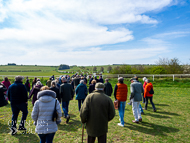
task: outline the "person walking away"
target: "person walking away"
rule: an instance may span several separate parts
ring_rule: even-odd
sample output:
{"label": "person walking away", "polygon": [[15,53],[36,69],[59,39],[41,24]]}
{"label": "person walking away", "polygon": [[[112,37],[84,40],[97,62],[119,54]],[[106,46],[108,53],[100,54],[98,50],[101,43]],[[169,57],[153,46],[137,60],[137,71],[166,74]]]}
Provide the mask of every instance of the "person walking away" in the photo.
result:
{"label": "person walking away", "polygon": [[104,81],[101,75],[99,78],[99,82],[104,83]]}
{"label": "person walking away", "polygon": [[120,122],[119,124],[118,122],[118,126],[124,127],[124,118],[125,108],[127,97],[128,89],[126,84],[124,84],[124,79],[123,77],[119,77],[118,80],[118,82],[115,86],[114,91],[114,95],[115,99],[119,101],[119,108],[118,108],[120,119],[119,118]]}
{"label": "person walking away", "polygon": [[26,79],[25,86],[27,90],[27,96],[29,92],[30,94],[30,84],[29,79]]}
{"label": "person walking away", "polygon": [[92,83],[93,77],[92,75],[89,81],[89,85]]}
{"label": "person walking away", "polygon": [[78,107],[80,112],[81,106],[81,101],[83,105],[83,103],[87,95],[87,86],[83,83],[86,81],[82,80],[81,80],[79,85],[77,87],[75,91],[76,93],[76,98],[74,99],[78,100]]}
{"label": "person walking away", "polygon": [[97,136],[98,140],[98,143],[106,143],[107,138],[108,126],[108,122],[112,120],[113,119],[115,115],[115,111],[114,106],[112,100],[108,96],[104,94],[104,84],[100,83],[97,83],[95,88],[96,88],[94,92],[88,95],[84,101],[80,111],[80,115],[81,121],[83,124],[86,123],[86,130],[88,135],[87,142],[90,143],[94,143]]}
{"label": "person walking away", "polygon": [[89,93],[91,93],[95,90],[96,80],[92,80],[92,82],[89,87]]}
{"label": "person walking away", "polygon": [[58,100],[60,104],[61,102],[61,98],[59,92],[59,90],[56,85],[56,81],[54,79],[51,83],[51,85],[50,90],[54,91],[56,93],[56,97]]}
{"label": "person walking away", "polygon": [[136,81],[137,80],[133,78],[129,81],[131,81],[130,89],[131,91],[130,100],[132,100],[132,106],[133,114],[135,118],[136,119],[131,121],[134,123],[139,123],[139,121],[142,122],[142,119],[140,110],[139,105],[140,105],[140,101],[142,101],[142,95],[140,95],[144,92],[143,87],[141,83]]}
{"label": "person walking away", "polygon": [[149,79],[146,79],[147,85],[146,84],[145,89],[144,96],[146,100],[145,103],[145,108],[143,109],[147,110],[148,103],[148,99],[149,99],[151,104],[152,104],[153,111],[156,112],[156,110],[155,106],[153,102],[153,93],[151,93],[151,90],[153,90],[153,86]]}
{"label": "person walking away", "polygon": [[[143,82],[144,80],[143,87],[143,88],[145,92],[145,87],[147,84],[146,80],[148,79],[145,77],[143,77]],[[145,103],[144,92],[143,94],[143,103]]]}
{"label": "person walking away", "polygon": [[[4,81],[2,81],[2,84],[5,85],[6,89],[8,90],[8,89],[11,84],[7,76],[6,78],[5,76]],[[3,92],[5,93],[5,97],[8,103],[7,91]]]}
{"label": "person walking away", "polygon": [[[40,81],[37,81],[36,85],[35,85],[30,93],[29,97],[27,98],[30,99],[32,98],[32,103],[34,107],[34,104],[37,99],[37,93],[41,90],[39,89],[43,86]],[[33,95],[33,99],[32,97]]]}
{"label": "person walking away", "polygon": [[37,78],[35,77],[32,83],[32,89],[34,87],[37,81]]}
{"label": "person walking away", "polygon": [[52,78],[49,78],[49,79],[46,83],[47,86],[50,87],[51,87],[51,84]]}
{"label": "person walking away", "polygon": [[[36,126],[35,131],[38,135],[40,138],[40,143],[52,143],[55,134],[58,129],[57,124],[60,124],[61,122],[61,118],[62,114],[59,102],[56,99],[56,93],[53,91],[49,90],[49,87],[47,86],[43,86],[40,92],[38,92],[37,97],[38,100],[35,102],[31,116],[34,121],[34,125]],[[52,118],[53,114],[55,108],[58,116],[56,121],[52,121]]]}
{"label": "person walking away", "polygon": [[7,91],[7,89],[5,85],[1,83],[0,84],[0,107],[2,107],[8,104],[4,96],[6,91]]}
{"label": "person walking away", "polygon": [[62,80],[63,84],[61,84],[59,92],[62,100],[62,107],[64,114],[65,119],[66,117],[66,123],[68,123],[70,118],[69,113],[68,115],[69,107],[69,101],[73,99],[74,95],[74,92],[72,88],[71,84],[68,84],[66,79],[63,77]]}
{"label": "person walking away", "polygon": [[8,98],[11,103],[12,117],[12,121],[11,134],[14,135],[17,133],[17,126],[16,128],[17,120],[18,116],[20,111],[22,111],[22,116],[18,131],[19,130],[23,130],[26,131],[25,124],[26,119],[28,114],[28,109],[27,105],[28,105],[27,101],[28,101],[27,91],[25,85],[23,85],[23,77],[21,76],[16,76],[15,78],[15,82],[11,85],[10,86],[8,90]]}
{"label": "person walking away", "polygon": [[111,83],[110,84],[109,79],[105,79],[105,84],[104,82],[105,87],[104,90],[105,94],[111,97],[113,90]]}
{"label": "person walking away", "polygon": [[97,84],[99,82],[99,78],[98,80],[96,75],[95,78]]}

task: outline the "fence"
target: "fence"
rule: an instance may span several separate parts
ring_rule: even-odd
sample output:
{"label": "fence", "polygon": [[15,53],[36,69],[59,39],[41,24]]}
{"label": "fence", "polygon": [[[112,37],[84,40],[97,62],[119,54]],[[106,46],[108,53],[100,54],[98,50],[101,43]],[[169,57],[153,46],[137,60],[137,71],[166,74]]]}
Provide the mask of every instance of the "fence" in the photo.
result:
{"label": "fence", "polygon": [[[131,78],[135,76],[140,77],[138,78],[148,77],[146,78],[150,77],[149,78],[151,77],[153,80],[153,82],[156,77],[158,78],[162,78],[171,77],[173,78],[173,81],[175,81],[175,78],[190,78],[190,74],[163,74],[159,75],[147,74],[105,74],[107,75],[102,75],[104,79],[107,78],[119,78],[117,77]],[[39,78],[48,78],[52,76],[28,76],[26,77],[32,78],[36,77]],[[1,76],[4,80],[4,77],[11,77],[13,78],[17,75],[0,75],[0,78]],[[59,77],[61,75],[54,75],[55,77]],[[25,77],[27,76],[23,76]]]}

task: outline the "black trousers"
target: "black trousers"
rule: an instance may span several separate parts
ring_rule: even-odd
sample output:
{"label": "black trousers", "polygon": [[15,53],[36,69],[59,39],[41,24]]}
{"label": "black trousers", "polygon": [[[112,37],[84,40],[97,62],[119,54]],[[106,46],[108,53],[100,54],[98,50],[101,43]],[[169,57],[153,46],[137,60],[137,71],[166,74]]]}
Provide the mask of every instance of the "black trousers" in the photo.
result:
{"label": "black trousers", "polygon": [[145,108],[146,110],[148,105],[148,100],[149,98],[150,102],[152,105],[153,110],[156,110],[155,106],[152,100],[154,98],[152,97],[146,97]]}
{"label": "black trousers", "polygon": [[[97,137],[98,139],[98,143],[106,143],[107,139],[107,134],[104,134],[104,135]],[[95,141],[96,137],[94,137],[88,136],[87,143],[94,143]]]}

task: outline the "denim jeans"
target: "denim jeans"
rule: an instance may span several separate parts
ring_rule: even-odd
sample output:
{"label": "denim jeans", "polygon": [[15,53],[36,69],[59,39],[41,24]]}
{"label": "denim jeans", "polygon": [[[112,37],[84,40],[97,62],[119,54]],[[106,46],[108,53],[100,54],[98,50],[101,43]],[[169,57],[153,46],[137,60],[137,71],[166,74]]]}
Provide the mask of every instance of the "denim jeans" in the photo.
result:
{"label": "denim jeans", "polygon": [[69,101],[65,101],[63,102],[62,103],[62,107],[64,114],[65,117],[69,116],[68,115],[68,111]]}
{"label": "denim jeans", "polygon": [[124,115],[125,109],[126,101],[120,101],[119,107],[118,112],[119,110],[120,121],[123,126],[124,124]]}
{"label": "denim jeans", "polygon": [[85,99],[79,99],[78,102],[78,107],[80,112],[81,107],[81,103],[82,101],[82,105]]}
{"label": "denim jeans", "polygon": [[154,98],[152,97],[146,97],[145,108],[146,109],[147,109],[148,103],[148,99],[150,99],[150,102],[152,105],[153,110],[156,110],[155,106],[152,100]]}
{"label": "denim jeans", "polygon": [[40,138],[40,143],[52,143],[53,141],[53,140],[55,133],[51,133],[49,134],[38,134],[38,135]]}
{"label": "denim jeans", "polygon": [[13,114],[12,117],[12,128],[16,128],[17,120],[18,116],[20,111],[22,111],[22,116],[21,121],[19,126],[24,127],[26,119],[28,114],[27,103],[23,102],[25,103],[17,104],[11,104],[12,114]]}
{"label": "denim jeans", "polygon": [[141,104],[139,104],[139,108],[141,113],[143,113],[144,112],[142,108]]}

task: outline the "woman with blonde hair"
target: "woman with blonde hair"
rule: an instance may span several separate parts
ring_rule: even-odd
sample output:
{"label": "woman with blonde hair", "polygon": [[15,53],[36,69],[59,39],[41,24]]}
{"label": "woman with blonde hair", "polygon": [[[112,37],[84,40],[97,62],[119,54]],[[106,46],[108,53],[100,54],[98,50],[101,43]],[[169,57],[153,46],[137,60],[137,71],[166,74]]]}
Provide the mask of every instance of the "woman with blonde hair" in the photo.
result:
{"label": "woman with blonde hair", "polygon": [[[32,113],[32,118],[34,121],[34,125],[36,126],[35,131],[38,135],[40,138],[40,143],[52,143],[55,134],[58,129],[57,124],[60,124],[61,122],[61,118],[62,114],[59,102],[56,99],[56,93],[53,91],[49,90],[49,87],[47,86],[43,86],[40,92],[38,92],[37,97],[38,100],[35,102]],[[58,115],[56,120],[54,122],[52,119],[54,110],[56,110],[57,114]]]}
{"label": "woman with blonde hair", "polygon": [[93,80],[92,81],[89,87],[89,94],[93,92],[95,90],[96,80],[95,79]]}
{"label": "woman with blonde hair", "polygon": [[37,99],[37,95],[43,85],[42,84],[40,81],[37,81],[35,86],[33,88],[31,92],[30,93],[29,98],[30,100],[33,95],[32,101],[33,107],[34,105],[34,104]]}

